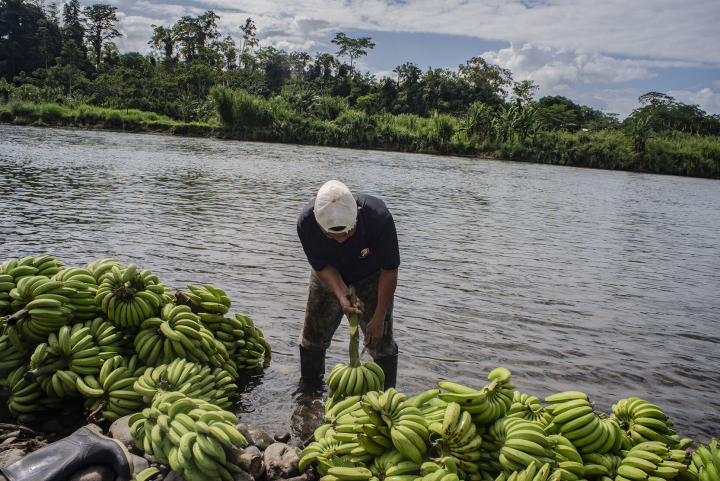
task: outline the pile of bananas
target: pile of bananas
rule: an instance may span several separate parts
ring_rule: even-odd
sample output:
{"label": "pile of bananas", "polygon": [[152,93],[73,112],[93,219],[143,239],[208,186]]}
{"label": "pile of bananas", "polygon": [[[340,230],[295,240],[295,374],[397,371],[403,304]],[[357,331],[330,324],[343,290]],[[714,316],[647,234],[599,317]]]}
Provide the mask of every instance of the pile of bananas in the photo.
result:
{"label": "pile of bananas", "polygon": [[235,377],[228,372],[221,368],[212,369],[210,366],[198,364],[181,359],[176,359],[169,364],[145,368],[143,372],[134,383],[134,389],[142,398],[145,403],[151,402],[158,392],[179,392],[189,397],[209,402],[223,408],[231,406],[229,398],[237,387],[234,383]]}
{"label": "pile of bananas", "polygon": [[479,391],[474,389],[450,382],[439,383],[440,387],[449,393],[440,393],[439,398],[447,402],[456,402],[461,405],[462,409],[472,415],[473,422],[483,425],[487,425],[504,416],[512,404],[514,384],[510,380],[511,375],[510,371],[502,367],[498,367],[489,373],[488,378],[491,382]]}
{"label": "pile of bananas", "polygon": [[636,481],[647,480],[652,477],[662,479],[673,479],[688,470],[685,451],[681,450],[672,450],[664,443],[653,441],[636,444],[631,450],[625,452],[622,462],[617,471],[616,481]]}
{"label": "pile of bananas", "polygon": [[127,266],[113,259],[98,259],[85,267],[69,267],[50,256],[9,259],[0,264],[0,398],[6,400],[13,415],[51,408],[69,398],[84,397],[89,419],[117,419],[137,412],[150,403],[158,391],[167,392],[177,391],[222,406],[229,406],[239,371],[261,367],[263,359],[269,361],[270,347],[262,333],[247,316],[224,317],[231,304],[225,292],[208,284],[201,288],[190,286],[198,301],[198,313],[184,305],[177,305],[170,289],[148,270],[140,270],[134,263]]}
{"label": "pile of bananas", "polygon": [[688,470],[684,474],[686,475],[684,481],[720,481],[720,452],[719,443],[717,438],[713,438],[709,445],[709,449],[703,445],[699,443],[697,450],[692,453],[691,462]]}
{"label": "pile of bananas", "polygon": [[[484,481],[658,481],[665,479],[684,481],[720,481],[720,450],[715,439],[708,449],[702,446],[691,456],[684,451],[693,441],[689,439],[680,439],[670,429],[662,442],[633,439],[632,423],[642,426],[651,425],[646,419],[658,419],[669,429],[672,424],[657,406],[635,398],[619,401],[610,417],[595,412],[595,406],[584,393],[575,390],[548,396],[543,403],[536,397],[511,391],[514,387],[508,369],[496,368],[488,376],[489,384],[479,390],[449,382],[440,382],[439,386],[443,391],[432,389],[409,398],[393,389],[382,391],[370,391],[363,395],[349,395],[343,399],[330,398],[326,404],[326,424],[314,431],[315,441],[302,452],[299,467],[302,472],[314,465],[326,481],[345,479],[395,481],[443,480]],[[341,478],[332,473],[344,473]]]}
{"label": "pile of bananas", "polygon": [[631,444],[635,445],[651,441],[655,441],[667,444],[676,449],[686,449],[687,441],[681,444],[682,441],[675,431],[671,429],[672,424],[666,415],[658,406],[638,398],[621,399],[616,405],[612,405],[613,417],[622,429],[627,431]]}
{"label": "pile of bananas", "polygon": [[612,418],[602,418],[594,412],[594,405],[590,403],[587,395],[581,392],[569,391],[546,397],[546,402],[553,403],[546,409],[552,413],[554,425],[562,436],[571,441],[580,453],[590,453],[594,452],[604,454],[609,452],[614,453],[618,451],[622,444],[624,437],[619,424]]}
{"label": "pile of bananas", "polygon": [[246,439],[237,431],[235,424],[237,420],[235,415],[203,400],[190,398],[179,392],[171,392],[157,396],[150,407],[130,417],[129,425],[137,447],[154,456],[160,462],[166,465],[189,481],[233,480],[232,474],[241,472],[240,468],[227,461],[226,449],[238,449],[247,445]]}

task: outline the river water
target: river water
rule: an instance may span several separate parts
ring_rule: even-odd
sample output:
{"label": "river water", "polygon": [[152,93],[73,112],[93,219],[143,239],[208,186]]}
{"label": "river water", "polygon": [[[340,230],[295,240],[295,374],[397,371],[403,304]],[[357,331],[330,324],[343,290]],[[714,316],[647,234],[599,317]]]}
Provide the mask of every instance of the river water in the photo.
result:
{"label": "river water", "polygon": [[[72,265],[84,265],[101,256],[150,269],[173,289],[206,282],[225,288],[233,302],[233,311],[251,315],[273,346],[272,364],[263,373],[245,377],[235,402],[243,420],[276,433],[287,430],[298,436],[312,428],[318,405],[294,394],[299,375],[297,340],[303,317],[309,267],[296,234],[295,221],[300,210],[326,179],[341,179],[355,191],[382,197],[395,217],[402,257],[395,306],[396,337],[400,347],[398,389],[411,395],[436,386],[437,381],[452,380],[480,389],[491,369],[501,364],[511,370],[518,390],[540,397],[568,389],[585,391],[604,413],[620,398],[638,396],[660,405],[672,418],[680,435],[706,442],[720,432],[720,181],[465,158],[116,133],[0,126],[0,259],[50,253]],[[327,369],[347,359],[347,326],[344,321],[328,352]]]}

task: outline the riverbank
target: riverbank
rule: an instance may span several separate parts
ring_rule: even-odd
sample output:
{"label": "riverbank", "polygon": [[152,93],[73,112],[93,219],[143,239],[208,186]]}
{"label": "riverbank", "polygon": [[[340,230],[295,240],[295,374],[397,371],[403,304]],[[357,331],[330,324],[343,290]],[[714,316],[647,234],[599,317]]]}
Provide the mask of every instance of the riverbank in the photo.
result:
{"label": "riverbank", "polygon": [[590,168],[676,175],[707,178],[720,178],[720,138],[675,132],[647,139],[644,153],[635,152],[630,138],[621,131],[608,131],[572,133],[563,131],[539,132],[523,139],[499,140],[483,140],[477,135],[470,135],[463,129],[459,118],[441,114],[430,118],[407,115],[394,116],[387,114],[370,115],[354,110],[345,110],[331,120],[305,116],[295,111],[272,108],[271,101],[255,98],[248,105],[232,106],[218,113],[219,120],[208,123],[178,121],[152,112],[107,109],[84,104],[69,106],[51,103],[42,104],[15,102],[0,105],[0,122],[18,125],[82,128],[182,136],[270,142],[445,155],[493,157],[497,159]]}

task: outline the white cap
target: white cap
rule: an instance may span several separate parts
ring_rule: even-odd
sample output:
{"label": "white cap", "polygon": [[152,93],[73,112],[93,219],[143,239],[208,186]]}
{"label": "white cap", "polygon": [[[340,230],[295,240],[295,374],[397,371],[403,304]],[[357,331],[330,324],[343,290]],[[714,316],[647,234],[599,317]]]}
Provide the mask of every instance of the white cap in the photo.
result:
{"label": "white cap", "polygon": [[[348,187],[342,182],[336,180],[332,180],[325,183],[319,190],[315,201],[314,214],[317,222],[325,231],[343,233],[348,232],[353,227],[357,217],[357,204]],[[343,226],[343,230],[332,229]]]}

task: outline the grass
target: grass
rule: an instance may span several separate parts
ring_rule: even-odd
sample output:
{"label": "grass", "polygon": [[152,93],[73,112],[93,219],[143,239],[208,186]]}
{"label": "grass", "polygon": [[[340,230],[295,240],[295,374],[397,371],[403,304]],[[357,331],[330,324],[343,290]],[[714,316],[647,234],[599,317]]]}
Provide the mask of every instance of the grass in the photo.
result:
{"label": "grass", "polygon": [[53,125],[144,132],[165,132],[180,136],[203,137],[215,136],[234,139],[438,154],[467,155],[486,155],[502,159],[601,169],[639,171],[700,177],[720,178],[720,138],[676,132],[650,138],[643,153],[634,152],[629,136],[620,131],[580,132],[541,132],[521,140],[501,140],[466,135],[460,119],[449,115],[439,114],[426,118],[413,115],[368,114],[361,110],[350,109],[344,100],[330,97],[300,98],[281,96],[268,99],[216,86],[211,92],[216,117],[205,123],[186,123],[150,112],[101,108],[85,104],[67,104],[19,102],[0,104],[0,121],[20,125]]}

